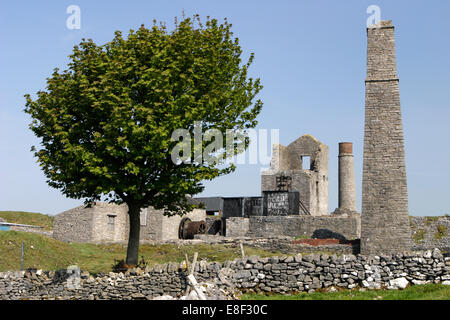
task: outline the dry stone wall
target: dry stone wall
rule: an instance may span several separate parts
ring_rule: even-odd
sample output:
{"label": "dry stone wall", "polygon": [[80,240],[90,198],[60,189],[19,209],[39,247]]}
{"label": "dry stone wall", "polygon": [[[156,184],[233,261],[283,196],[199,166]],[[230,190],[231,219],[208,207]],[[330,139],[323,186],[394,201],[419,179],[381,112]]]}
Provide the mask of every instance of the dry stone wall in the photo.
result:
{"label": "dry stone wall", "polygon": [[[201,261],[196,267],[195,274],[198,281],[211,281],[224,290],[239,292],[283,293],[310,292],[320,289],[329,289],[338,287],[351,289],[362,288],[370,289],[379,288],[397,289],[429,282],[450,284],[450,258],[445,258],[438,249],[430,251],[385,256],[339,255],[316,254],[263,258],[255,256],[221,263]],[[186,288],[186,271],[183,266],[175,262],[141,270],[137,268],[126,274],[120,273],[101,274],[94,276],[82,271],[78,289],[71,289],[67,286],[69,275],[64,270],[57,272],[45,272],[33,270],[26,272],[0,272],[0,299],[12,300],[27,299],[150,299],[163,295],[182,296]]]}

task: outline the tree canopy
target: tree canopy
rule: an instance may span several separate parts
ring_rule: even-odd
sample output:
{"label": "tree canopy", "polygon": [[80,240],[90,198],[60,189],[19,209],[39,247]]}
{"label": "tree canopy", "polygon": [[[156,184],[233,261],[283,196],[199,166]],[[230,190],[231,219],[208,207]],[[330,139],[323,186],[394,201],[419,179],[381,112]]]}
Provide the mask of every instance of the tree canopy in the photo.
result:
{"label": "tree canopy", "polygon": [[[74,47],[67,70],[56,69],[47,80],[46,90],[39,91],[35,100],[27,93],[25,110],[32,118],[30,128],[40,140],[40,146],[31,148],[47,178],[47,183],[69,197],[93,202],[103,198],[110,202],[128,204],[130,217],[130,235],[127,262],[136,264],[139,238],[139,209],[150,206],[164,210],[169,214],[184,214],[193,208],[186,196],[200,193],[204,187],[201,181],[210,180],[235,170],[231,163],[195,161],[193,152],[200,147],[202,152],[218,153],[217,148],[210,150],[204,142],[194,147],[194,141],[183,139],[184,143],[192,144],[191,161],[174,162],[171,156],[172,151],[180,141],[172,138],[178,128],[195,135],[195,123],[199,124],[203,133],[212,129],[225,135],[227,131],[244,131],[257,125],[256,118],[263,106],[260,100],[254,101],[261,88],[260,80],[248,77],[248,69],[253,61],[253,53],[244,64],[241,59],[242,49],[231,31],[231,24],[226,20],[222,23],[208,17],[204,25],[196,14],[193,18],[185,18],[170,31],[162,24],[148,28],[141,26],[137,31],[131,30],[125,39],[118,30],[112,41],[100,46],[89,39]],[[224,160],[240,151],[235,148],[224,153]]]}

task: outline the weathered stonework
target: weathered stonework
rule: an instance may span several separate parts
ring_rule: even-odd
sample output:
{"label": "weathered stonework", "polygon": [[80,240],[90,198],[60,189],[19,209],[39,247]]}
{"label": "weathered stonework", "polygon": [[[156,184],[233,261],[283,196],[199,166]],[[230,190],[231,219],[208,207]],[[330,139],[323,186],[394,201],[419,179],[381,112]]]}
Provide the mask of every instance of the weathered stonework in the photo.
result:
{"label": "weathered stonework", "polygon": [[399,93],[399,86],[396,68],[394,30],[391,21],[383,21],[367,28],[368,43],[367,50],[367,65],[364,145],[361,232],[361,253],[368,254],[392,253],[406,251],[411,249],[411,237],[408,216],[408,201],[404,145]]}
{"label": "weathered stonework", "polygon": [[425,250],[433,248],[438,248],[442,251],[450,253],[450,216],[440,216],[432,217],[430,216],[424,217],[410,216],[410,224],[414,250]]}
{"label": "weathered stonework", "polygon": [[226,220],[226,236],[229,237],[243,237],[247,236],[249,229],[249,220],[248,218],[236,217],[231,217],[227,219]]}
{"label": "weathered stonework", "polygon": [[[56,240],[75,242],[124,242],[128,241],[129,231],[129,221],[128,208],[125,204],[120,205],[98,202],[89,208],[83,205],[56,215],[54,221],[54,227],[53,236]],[[145,241],[178,239],[178,228],[182,218],[187,217],[194,221],[205,220],[206,216],[206,211],[202,209],[195,209],[182,217],[178,216],[167,217],[163,215],[163,210],[157,210],[152,207],[141,209],[140,241]]]}
{"label": "weathered stonework", "polygon": [[[261,186],[262,192],[267,191],[275,191],[280,190],[280,179],[285,178],[289,179],[286,183],[283,191],[298,191],[300,202],[300,214],[316,216],[324,215],[328,215],[328,147],[310,135],[304,135],[285,147],[279,144],[273,145],[273,150],[271,164],[269,170],[262,172],[261,177]],[[310,167],[303,169],[303,162],[305,157],[309,157],[310,161]]]}
{"label": "weathered stonework", "polygon": [[[119,205],[97,202],[92,208],[92,242],[118,242],[128,238],[128,232],[127,228],[128,224],[128,207],[125,205]],[[112,220],[114,220],[114,224],[112,224]]]}
{"label": "weathered stonework", "polygon": [[[359,241],[357,240],[320,239],[299,239],[294,237],[284,236],[278,236],[259,238],[244,236],[241,235],[233,237],[215,236],[203,234],[199,234],[194,236],[195,241],[201,240],[201,243],[216,245],[220,245],[235,248],[241,243],[246,247],[250,247],[272,252],[276,253],[280,252],[284,254],[313,253],[322,252],[320,253],[337,254],[359,254]],[[318,244],[312,245],[307,242],[321,242]],[[181,244],[177,243],[177,245],[184,245],[185,243]]]}
{"label": "weathered stonework", "polygon": [[57,240],[75,242],[89,242],[93,241],[93,221],[94,213],[93,215],[94,208],[87,208],[83,205],[63,212],[55,216],[53,227],[53,237]]}
{"label": "weathered stonework", "polygon": [[227,231],[226,235],[260,237],[265,237],[272,235],[294,237],[324,238],[345,239],[359,239],[361,231],[360,226],[360,215],[348,216],[350,217],[330,216],[323,217],[305,216],[255,216],[247,218],[232,218],[232,224],[228,224],[230,219],[227,219]]}
{"label": "weathered stonework", "polygon": [[[226,291],[241,292],[276,293],[287,294],[301,292],[313,292],[318,289],[327,290],[334,288],[356,289],[360,288],[371,289],[402,289],[409,285],[418,285],[428,283],[437,283],[450,284],[450,258],[444,258],[438,249],[424,252],[378,256],[374,257],[350,254],[341,256],[322,254],[301,255],[264,258],[253,256],[221,263],[201,261],[197,263],[194,272],[197,281],[212,283]],[[0,299],[11,300],[30,299],[113,300],[152,299],[161,295],[182,296],[187,288],[186,268],[178,263],[169,263],[132,271],[126,274],[116,273],[93,276],[85,272],[81,273],[78,289],[72,289],[67,287],[69,275],[65,270],[45,272],[33,270],[28,272],[0,272]]]}

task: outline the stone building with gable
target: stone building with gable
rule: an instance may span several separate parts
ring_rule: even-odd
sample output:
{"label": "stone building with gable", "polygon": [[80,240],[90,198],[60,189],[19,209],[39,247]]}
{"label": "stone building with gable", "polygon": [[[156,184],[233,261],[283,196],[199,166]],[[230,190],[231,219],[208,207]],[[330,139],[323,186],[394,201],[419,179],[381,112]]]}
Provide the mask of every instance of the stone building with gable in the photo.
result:
{"label": "stone building with gable", "polygon": [[295,191],[299,192],[300,215],[321,216],[328,215],[328,159],[329,155],[327,146],[309,134],[305,134],[286,146],[279,144],[273,144],[272,158],[269,170],[262,172],[261,177],[261,186],[262,192],[267,191],[281,190],[288,191]]}
{"label": "stone building with gable", "polygon": [[[97,202],[90,207],[83,205],[77,207],[63,212],[55,216],[54,223],[53,237],[58,240],[69,242],[84,242],[93,243],[114,242],[119,243],[128,241],[129,231],[129,221],[128,208],[126,204],[119,205],[101,202]],[[164,240],[169,240],[178,239],[179,229],[180,224],[183,218],[188,218],[194,221],[205,220],[207,212],[203,209],[196,209],[183,216],[173,216],[169,217],[163,215],[163,210],[157,210],[152,207],[141,209],[141,216],[140,237],[141,241]]]}

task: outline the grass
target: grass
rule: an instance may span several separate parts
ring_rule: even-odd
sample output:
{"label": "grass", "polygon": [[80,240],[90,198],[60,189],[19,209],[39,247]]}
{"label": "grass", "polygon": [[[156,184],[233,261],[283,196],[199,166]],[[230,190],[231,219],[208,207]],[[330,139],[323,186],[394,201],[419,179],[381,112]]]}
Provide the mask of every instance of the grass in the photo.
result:
{"label": "grass", "polygon": [[4,219],[5,221],[10,223],[25,224],[31,225],[42,226],[46,230],[51,231],[53,228],[53,221],[55,217],[39,213],[35,213],[18,211],[0,211],[0,218]]}
{"label": "grass", "polygon": [[[25,243],[25,249],[24,268],[34,268],[48,270],[64,269],[71,264],[77,264],[82,269],[91,273],[110,272],[115,260],[125,259],[126,253],[126,246],[118,244],[101,245],[82,243],[66,243],[37,234],[15,231],[2,231],[0,235],[0,271],[14,271],[20,269],[21,242]],[[194,252],[199,252],[199,259],[222,262],[226,260],[232,260],[241,256],[239,247],[224,246],[219,244],[215,245],[200,244],[188,245],[162,244],[164,245],[141,245],[139,253],[149,265],[160,264],[170,262],[180,262],[184,260],[186,252],[192,262]],[[244,247],[246,255],[257,255],[262,257],[279,256],[284,255],[279,252],[274,252],[248,247]]]}
{"label": "grass", "polygon": [[39,268],[43,268],[49,270],[54,270],[64,268],[73,263],[78,256],[78,252],[70,245],[38,234],[15,231],[2,231],[0,234],[0,271],[14,270],[20,270],[21,244],[24,243],[24,268],[34,267]]}
{"label": "grass", "polygon": [[369,290],[365,291],[353,290],[343,290],[336,292],[326,292],[302,293],[291,295],[287,295],[275,294],[271,295],[253,294],[245,294],[241,296],[241,300],[450,300],[450,286],[439,284],[428,284],[424,285],[417,285],[411,286],[403,290]]}
{"label": "grass", "polygon": [[447,227],[446,227],[442,225],[439,225],[438,224],[436,233],[434,234],[434,238],[435,240],[439,240],[447,236]]}

